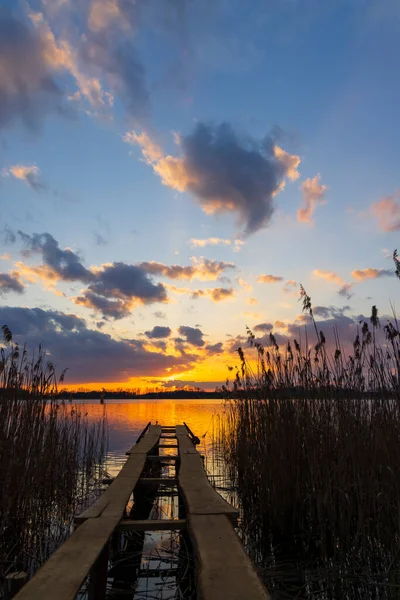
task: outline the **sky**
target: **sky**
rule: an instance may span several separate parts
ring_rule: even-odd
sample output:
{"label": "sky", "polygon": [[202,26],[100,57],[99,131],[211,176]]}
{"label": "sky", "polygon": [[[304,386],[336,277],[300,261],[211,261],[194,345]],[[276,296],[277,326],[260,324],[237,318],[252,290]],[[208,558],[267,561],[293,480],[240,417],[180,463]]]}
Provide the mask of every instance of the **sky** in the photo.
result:
{"label": "sky", "polygon": [[400,4],[395,0],[212,0],[0,0],[0,324],[11,328],[15,340],[33,349],[41,342],[59,371],[68,368],[65,387],[104,388],[198,387],[210,390],[224,382],[250,327],[266,344],[271,330],[283,344],[308,327],[299,302],[299,284],[311,295],[318,321],[328,339],[336,325],[345,341],[353,338],[360,320],[368,316],[374,303],[382,315],[389,315],[400,291],[391,255],[400,243],[399,116]]}

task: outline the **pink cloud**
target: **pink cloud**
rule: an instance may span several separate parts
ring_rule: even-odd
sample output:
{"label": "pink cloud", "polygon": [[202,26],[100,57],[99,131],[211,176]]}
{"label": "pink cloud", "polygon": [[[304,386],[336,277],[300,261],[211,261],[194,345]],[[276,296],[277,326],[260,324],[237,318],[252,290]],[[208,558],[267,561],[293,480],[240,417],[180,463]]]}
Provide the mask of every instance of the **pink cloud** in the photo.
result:
{"label": "pink cloud", "polygon": [[325,193],[327,189],[327,186],[320,183],[320,175],[318,174],[313,178],[308,178],[302,183],[301,188],[303,196],[303,206],[298,210],[297,217],[299,222],[312,222],[312,218],[315,210],[318,205],[326,204]]}
{"label": "pink cloud", "polygon": [[400,189],[394,194],[383,198],[379,201],[371,205],[370,210],[372,214],[378,221],[379,228],[383,231],[388,232],[396,231],[400,230]]}

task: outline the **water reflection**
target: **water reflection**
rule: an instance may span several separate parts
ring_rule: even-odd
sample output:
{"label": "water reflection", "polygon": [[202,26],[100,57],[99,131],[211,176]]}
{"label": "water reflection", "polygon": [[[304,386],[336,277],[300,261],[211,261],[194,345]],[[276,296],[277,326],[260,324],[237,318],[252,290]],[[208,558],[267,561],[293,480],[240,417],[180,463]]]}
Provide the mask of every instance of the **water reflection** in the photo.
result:
{"label": "water reflection", "polygon": [[[166,426],[187,423],[192,430],[200,439],[199,452],[205,455],[207,462],[207,466],[211,471],[215,471],[215,459],[212,446],[212,430],[218,426],[218,420],[223,417],[225,409],[221,400],[187,400],[157,399],[145,400],[141,399],[127,401],[105,400],[108,426],[108,439],[107,470],[113,477],[118,473],[126,459],[125,452],[135,443],[141,432],[149,421]],[[83,401],[79,404],[84,404],[89,420],[94,422],[101,418],[104,409],[99,400],[88,403]]]}

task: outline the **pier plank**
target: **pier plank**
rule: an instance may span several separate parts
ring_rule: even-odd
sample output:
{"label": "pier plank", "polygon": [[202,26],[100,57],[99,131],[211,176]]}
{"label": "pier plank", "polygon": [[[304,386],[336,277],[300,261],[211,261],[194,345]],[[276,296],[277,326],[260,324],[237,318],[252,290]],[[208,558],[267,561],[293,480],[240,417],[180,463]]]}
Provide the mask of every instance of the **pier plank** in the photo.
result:
{"label": "pier plank", "polygon": [[225,515],[189,515],[189,532],[196,555],[199,569],[198,576],[198,593],[200,600],[262,600],[270,600],[270,596],[258,576],[237,535]]}
{"label": "pier plank", "polygon": [[162,429],[160,425],[150,425],[147,432],[140,441],[140,442],[132,446],[130,450],[127,451],[126,455],[134,454],[138,454],[147,453],[151,451],[153,447],[157,444],[161,435],[161,429]]}
{"label": "pier plank", "polygon": [[98,519],[89,519],[84,522],[49,559],[15,597],[16,600],[48,600],[56,598],[60,600],[73,600],[93,565],[96,561],[109,539],[115,527],[115,519],[104,517]]}
{"label": "pier plank", "polygon": [[214,490],[209,481],[205,472],[201,457],[196,450],[196,454],[181,454],[180,467],[178,477],[178,486],[182,494],[185,503],[187,514],[192,515],[223,514],[229,517],[232,522],[236,522],[239,516],[239,511],[228,503]]}

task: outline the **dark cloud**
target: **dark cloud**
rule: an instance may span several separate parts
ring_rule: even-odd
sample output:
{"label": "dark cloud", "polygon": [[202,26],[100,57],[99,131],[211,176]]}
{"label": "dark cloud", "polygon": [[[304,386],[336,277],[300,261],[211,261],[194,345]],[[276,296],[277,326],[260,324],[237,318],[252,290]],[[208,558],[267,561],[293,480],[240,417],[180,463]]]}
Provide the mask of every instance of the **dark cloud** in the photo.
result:
{"label": "dark cloud", "polygon": [[210,259],[201,258],[200,260],[194,259],[194,264],[189,266],[171,265],[167,265],[157,262],[142,262],[137,265],[150,274],[155,275],[162,275],[171,279],[177,279],[182,280],[186,279],[190,280],[194,279],[211,280],[217,279],[224,271],[236,269],[236,267],[233,263],[222,261],[217,261]]}
{"label": "dark cloud", "polygon": [[88,308],[92,308],[94,311],[99,312],[107,319],[112,318],[116,320],[121,319],[129,315],[132,309],[131,305],[128,300],[111,299],[96,294],[89,290],[85,290],[82,295],[76,297],[74,301],[76,304],[84,306]]}
{"label": "dark cloud", "polygon": [[160,311],[155,311],[154,314],[155,317],[161,319],[166,319],[166,314],[164,312]]}
{"label": "dark cloud", "polygon": [[229,123],[214,125],[199,123],[192,134],[182,138],[181,145],[183,155],[181,162],[186,177],[185,188],[197,198],[206,212],[236,212],[239,216],[240,225],[244,226],[244,233],[250,234],[267,225],[274,211],[273,196],[278,192],[289,169],[285,161],[278,159],[274,152],[273,139],[267,138],[260,142],[239,136]]}
{"label": "dark cloud", "polygon": [[102,235],[98,232],[94,232],[95,244],[99,246],[105,246],[109,243],[108,242],[103,235]]}
{"label": "dark cloud", "polygon": [[223,343],[221,342],[216,343],[211,345],[210,344],[205,347],[205,348],[209,354],[219,354],[223,352]]}
{"label": "dark cloud", "polygon": [[0,129],[9,127],[20,121],[30,129],[36,129],[43,116],[50,112],[62,112],[62,93],[52,76],[44,58],[45,48],[43,41],[38,34],[32,27],[13,16],[7,8],[3,7],[0,10]]}
{"label": "dark cloud", "polygon": [[0,295],[3,295],[8,292],[14,292],[20,294],[24,292],[24,287],[17,273],[12,272],[8,274],[6,273],[0,273]]}
{"label": "dark cloud", "polygon": [[198,388],[205,391],[215,390],[215,388],[220,387],[226,383],[225,381],[210,382],[206,382],[191,380],[180,380],[176,379],[167,381],[156,379],[148,379],[147,384],[159,386],[166,389],[175,388],[181,389],[194,388]]}
{"label": "dark cloud", "polygon": [[146,331],[145,330],[145,334],[148,338],[153,339],[160,339],[169,337],[171,333],[171,329],[169,327],[163,326],[154,326],[152,330]]}
{"label": "dark cloud", "polygon": [[253,330],[257,332],[267,332],[272,330],[273,329],[273,325],[270,323],[261,323],[254,326]]}
{"label": "dark cloud", "polygon": [[149,303],[157,301],[161,302],[166,301],[167,297],[165,287],[160,283],[154,284],[145,271],[140,266],[130,265],[120,262],[115,262],[111,265],[107,265],[103,266],[102,270],[97,272],[95,280],[89,287],[91,291],[99,295],[107,297],[128,298],[138,298],[144,303]]}
{"label": "dark cloud", "polygon": [[84,267],[79,256],[70,249],[62,250],[56,240],[48,233],[29,235],[20,231],[19,235],[25,246],[24,255],[40,254],[44,263],[56,277],[64,281],[81,281],[89,285],[75,300],[76,303],[98,311],[108,318],[120,319],[128,315],[137,303],[149,304],[155,302],[165,302],[167,298],[166,288],[160,283],[155,284],[149,277],[145,270],[139,266],[131,265],[120,262],[104,265],[100,268],[92,271]]}
{"label": "dark cloud", "polygon": [[203,339],[203,332],[199,328],[195,328],[188,326],[180,326],[178,330],[180,334],[185,338],[186,342],[194,346],[200,347],[204,346],[205,343]]}
{"label": "dark cloud", "polygon": [[29,348],[33,350],[40,342],[51,355],[51,359],[59,371],[68,367],[67,381],[74,383],[119,381],[123,382],[134,376],[165,376],[192,368],[195,357],[188,355],[178,357],[168,356],[164,353],[146,351],[139,340],[125,340],[119,341],[100,331],[88,329],[84,320],[73,315],[55,311],[46,311],[38,308],[0,307],[0,325],[6,324],[12,331],[14,340],[19,343],[27,342]]}
{"label": "dark cloud", "polygon": [[16,235],[12,229],[7,225],[6,224],[3,231],[3,235],[4,243],[7,244],[13,244],[15,243],[17,238]]}
{"label": "dark cloud", "polygon": [[62,250],[59,246],[59,243],[49,233],[35,234],[29,235],[21,231],[17,231],[25,246],[24,254],[28,256],[32,254],[40,254],[45,265],[51,268],[58,277],[65,281],[78,281],[89,282],[94,279],[93,273],[84,267],[78,255],[69,249]]}

